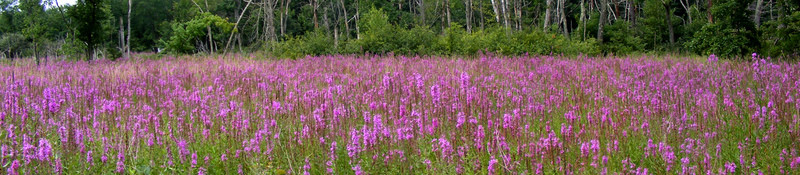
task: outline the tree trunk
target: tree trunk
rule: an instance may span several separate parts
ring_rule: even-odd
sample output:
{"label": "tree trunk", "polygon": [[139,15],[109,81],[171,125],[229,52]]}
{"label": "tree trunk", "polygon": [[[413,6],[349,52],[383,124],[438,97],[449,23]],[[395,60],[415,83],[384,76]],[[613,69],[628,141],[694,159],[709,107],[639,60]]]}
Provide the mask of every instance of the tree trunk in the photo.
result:
{"label": "tree trunk", "polygon": [[497,23],[500,23],[500,15],[501,15],[498,9],[498,5],[496,0],[492,0],[489,2],[491,2],[493,9],[493,10],[495,14],[495,18]]}
{"label": "tree trunk", "polygon": [[546,5],[544,21],[544,25],[543,27],[544,31],[548,31],[547,30],[550,25],[551,13],[552,0],[546,0]]}
{"label": "tree trunk", "polygon": [[[252,1],[246,1],[248,2],[246,6],[245,6],[243,10],[239,15],[234,26],[234,30],[237,30],[239,25],[240,21],[244,14],[247,10]],[[227,52],[231,41],[234,35],[234,33],[231,33],[227,42],[224,49],[225,54],[223,54],[223,58],[225,56]],[[241,45],[240,48],[241,50]],[[241,41],[240,39],[239,41]]]}
{"label": "tree trunk", "polygon": [[600,12],[598,24],[597,38],[600,43],[603,43],[603,34],[604,26],[607,16],[607,11],[606,0],[600,0]]}
{"label": "tree trunk", "polygon": [[569,39],[568,25],[567,22],[564,7],[565,9],[565,4],[566,0],[559,0],[560,2],[561,24],[564,24],[562,25],[563,33],[564,37]]}
{"label": "tree trunk", "polygon": [[586,29],[586,24],[585,20],[586,12],[585,4],[585,0],[581,0],[581,5],[580,3],[581,11],[580,18],[580,22],[583,27],[582,28],[582,41],[585,41]]}
{"label": "tree trunk", "polygon": [[419,0],[417,1],[418,5],[418,12],[420,16],[420,21],[421,25],[426,26],[426,16],[425,1],[423,0]]}
{"label": "tree trunk", "polygon": [[319,27],[317,15],[317,11],[318,5],[316,1],[317,0],[309,0],[312,10],[313,17],[312,18],[314,25],[314,29],[320,28]]}
{"label": "tree trunk", "polygon": [[[274,12],[277,2],[276,0],[269,0],[265,1],[263,6],[265,22],[264,25],[264,43],[266,44],[270,42],[271,41],[275,41],[277,37],[276,35],[274,23],[274,16],[275,18]],[[315,18],[315,22],[316,24],[316,20]],[[315,27],[316,29],[316,25],[315,23]]]}
{"label": "tree trunk", "polygon": [[281,35],[284,36],[286,35],[285,30],[286,32],[286,27],[289,16],[288,14],[289,8],[290,3],[291,5],[291,0],[285,0],[284,2],[284,6],[283,15],[284,17],[281,22]]}
{"label": "tree trunk", "polygon": [[119,23],[118,40],[119,40],[118,49],[123,52],[127,51],[126,50],[126,48],[125,44],[126,44],[125,40],[125,36],[124,25],[122,17],[119,17]]}
{"label": "tree trunk", "polygon": [[[444,32],[449,23],[447,23],[446,13],[445,6],[444,2],[441,2],[442,4],[442,10],[440,15],[442,15],[440,19],[441,21],[440,23],[441,31]],[[438,7],[440,2],[438,2],[437,3],[436,7]]]}
{"label": "tree trunk", "polygon": [[344,34],[345,32],[345,38],[349,38],[350,34],[349,21],[349,16],[348,16],[346,7],[344,3],[344,0],[341,0],[339,1],[342,9],[343,9],[344,21],[345,29]]}
{"label": "tree trunk", "polygon": [[756,3],[757,3],[756,6],[755,11],[754,20],[756,27],[759,27],[761,23],[761,18],[762,8],[763,0],[757,0]]}
{"label": "tree trunk", "polygon": [[688,17],[688,22],[689,24],[693,23],[693,21],[690,8],[691,9],[690,5],[689,0],[685,0],[685,3],[684,0],[679,0],[679,1],[686,12]]}
{"label": "tree trunk", "polygon": [[[636,5],[633,0],[627,0],[628,4],[627,14],[629,22],[630,22],[630,28],[632,28],[635,26],[636,20],[637,19],[635,13],[635,5]],[[687,12],[688,14],[688,9]],[[691,18],[690,19],[691,21]]]}
{"label": "tree trunk", "polygon": [[479,5],[479,9],[482,9],[478,11],[480,20],[480,26],[481,30],[484,30],[485,23],[484,14],[482,8],[483,10],[483,6],[484,2],[480,0],[478,1]]}
{"label": "tree trunk", "polygon": [[446,17],[447,21],[447,24],[444,26],[450,27],[450,23],[452,22],[451,18],[450,7],[450,2],[449,0],[445,0],[443,6],[444,4]]}
{"label": "tree trunk", "polygon": [[128,3],[128,7],[127,26],[127,31],[126,45],[125,43],[126,49],[126,54],[127,52],[126,58],[128,58],[128,60],[131,56],[130,41],[131,29],[131,23],[132,5],[132,0],[129,0]]}
{"label": "tree trunk", "polygon": [[508,5],[507,1],[509,0],[500,0],[501,2],[503,18],[504,25],[506,29],[510,29],[509,19],[508,10]]}
{"label": "tree trunk", "polygon": [[707,0],[708,4],[707,16],[708,20],[709,23],[713,23],[713,16],[711,10],[712,12],[713,4],[713,0]]}
{"label": "tree trunk", "polygon": [[356,12],[355,19],[356,27],[356,31],[357,39],[360,39],[360,28],[358,23],[359,23],[360,10],[359,9],[359,0],[356,0],[355,7],[356,5]]}
{"label": "tree trunk", "polygon": [[38,52],[38,43],[34,41],[33,43],[34,53],[35,61],[37,66],[41,65],[40,64],[40,62]]}
{"label": "tree trunk", "polygon": [[515,1],[514,10],[515,8],[516,21],[518,30],[522,30],[523,28],[523,23],[522,18],[523,20],[522,11],[522,7],[524,6],[523,1],[519,0],[517,0]]}
{"label": "tree trunk", "polygon": [[213,46],[214,44],[212,34],[213,36],[211,29],[210,25],[208,26],[207,27],[209,47],[209,53],[213,53],[214,51],[214,46]]}
{"label": "tree trunk", "polygon": [[672,48],[674,44],[674,32],[673,25],[671,19],[672,15],[669,1],[663,2],[665,1],[662,1],[665,8],[666,16],[666,22],[668,27],[669,35],[670,46],[668,47]]}
{"label": "tree trunk", "polygon": [[466,26],[467,32],[470,33],[472,32],[472,14],[473,16],[472,7],[472,0],[464,0],[465,6],[465,10]]}

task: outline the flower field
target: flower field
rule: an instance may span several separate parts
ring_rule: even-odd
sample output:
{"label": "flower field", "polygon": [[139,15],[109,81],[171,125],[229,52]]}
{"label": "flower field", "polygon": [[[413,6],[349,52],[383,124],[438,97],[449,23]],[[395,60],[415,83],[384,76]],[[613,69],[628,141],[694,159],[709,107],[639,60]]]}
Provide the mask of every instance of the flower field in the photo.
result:
{"label": "flower field", "polygon": [[0,65],[0,138],[2,174],[395,174],[798,174],[800,170],[800,64],[771,61],[757,56],[748,61],[719,61],[713,56],[707,59],[656,57],[620,57],[598,58],[550,56],[505,57],[487,55],[472,59],[455,59],[435,57],[368,56],[338,56],[308,57],[296,60],[256,60],[248,58],[187,57],[152,60],[105,62],[60,62],[38,67],[32,64]]}

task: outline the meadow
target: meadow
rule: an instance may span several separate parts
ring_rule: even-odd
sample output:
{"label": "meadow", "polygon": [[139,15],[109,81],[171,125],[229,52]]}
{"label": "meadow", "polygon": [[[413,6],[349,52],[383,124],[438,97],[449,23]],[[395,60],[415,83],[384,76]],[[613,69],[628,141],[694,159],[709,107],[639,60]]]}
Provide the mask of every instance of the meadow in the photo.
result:
{"label": "meadow", "polygon": [[430,56],[421,57],[353,55],[307,57],[295,60],[255,59],[253,55],[240,55],[223,59],[218,56],[188,56],[155,60],[132,60],[81,62],[55,62],[40,66],[30,63],[0,64],[0,164],[3,174],[448,174],[800,174],[800,64],[776,61],[753,54],[753,59],[741,61],[720,60],[713,56],[702,59],[662,56],[613,57],[559,56],[508,56],[482,55],[468,60]]}

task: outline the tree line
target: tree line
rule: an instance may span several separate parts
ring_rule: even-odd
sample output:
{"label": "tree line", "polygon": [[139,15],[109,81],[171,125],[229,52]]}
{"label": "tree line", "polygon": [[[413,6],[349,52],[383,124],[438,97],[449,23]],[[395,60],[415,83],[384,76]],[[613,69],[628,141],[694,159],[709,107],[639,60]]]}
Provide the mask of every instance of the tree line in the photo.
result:
{"label": "tree line", "polygon": [[383,0],[379,1],[357,0],[78,0],[75,5],[65,5],[57,0],[0,0],[0,56],[7,58],[32,57],[38,60],[43,57],[98,59],[128,57],[130,52],[161,52],[178,54],[245,52],[262,52],[281,57],[296,57],[306,55],[378,53],[468,55],[480,52],[494,52],[506,54],[618,54],[677,52],[734,57],[756,52],[771,56],[797,56],[800,47],[800,2],[792,0]]}

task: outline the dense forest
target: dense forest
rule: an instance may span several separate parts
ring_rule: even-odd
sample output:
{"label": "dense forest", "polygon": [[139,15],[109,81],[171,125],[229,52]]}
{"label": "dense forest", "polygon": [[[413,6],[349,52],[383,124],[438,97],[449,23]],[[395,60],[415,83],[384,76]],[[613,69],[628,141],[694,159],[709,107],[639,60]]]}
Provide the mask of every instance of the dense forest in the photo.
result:
{"label": "dense forest", "polygon": [[793,0],[384,0],[378,1],[356,0],[78,0],[75,5],[65,5],[57,0],[0,0],[0,49],[2,58],[34,58],[38,61],[42,58],[79,59],[118,58],[127,57],[130,52],[156,52],[170,54],[257,52],[279,57],[296,57],[307,55],[381,53],[407,54],[468,55],[483,52],[494,52],[504,54],[604,54],[669,53],[714,54],[725,57],[740,57],[754,52],[773,57],[796,57],[800,49],[800,2]]}

